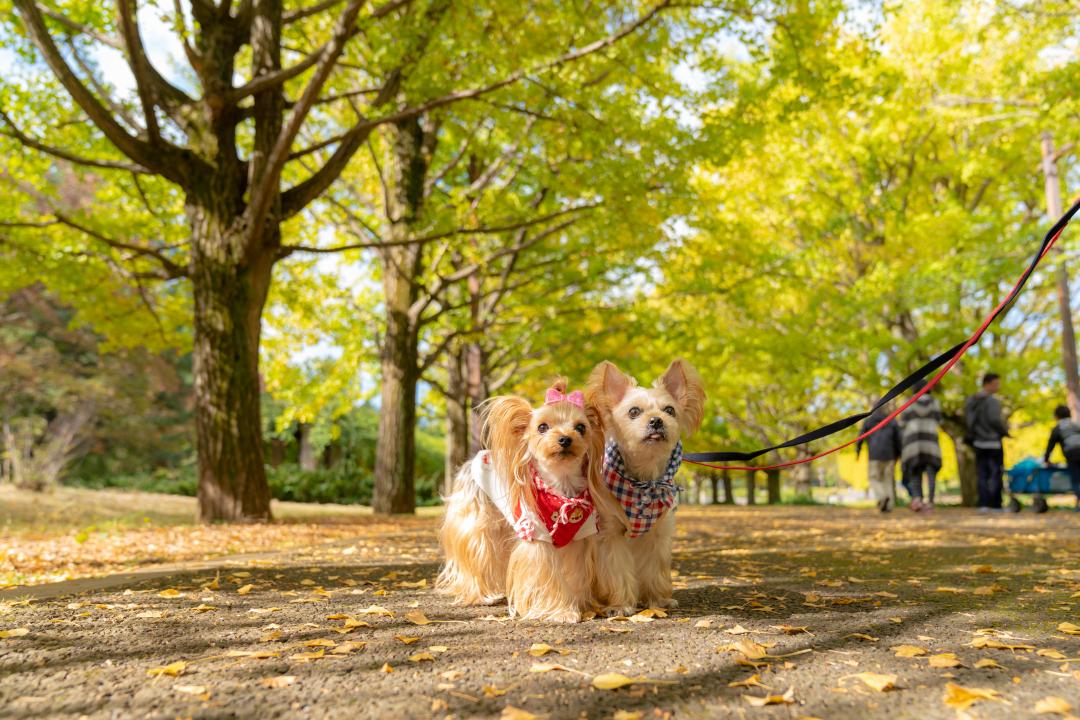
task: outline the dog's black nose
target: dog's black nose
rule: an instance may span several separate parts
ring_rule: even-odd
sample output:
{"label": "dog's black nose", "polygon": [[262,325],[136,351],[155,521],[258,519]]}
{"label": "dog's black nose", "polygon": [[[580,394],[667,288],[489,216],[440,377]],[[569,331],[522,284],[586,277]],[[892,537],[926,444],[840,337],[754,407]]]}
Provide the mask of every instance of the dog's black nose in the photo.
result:
{"label": "dog's black nose", "polygon": [[561,436],[558,441],[558,443],[563,449],[570,447],[573,441],[571,437],[567,436]]}
{"label": "dog's black nose", "polygon": [[648,426],[652,429],[659,430],[664,427],[664,421],[659,417],[653,417],[648,421]]}

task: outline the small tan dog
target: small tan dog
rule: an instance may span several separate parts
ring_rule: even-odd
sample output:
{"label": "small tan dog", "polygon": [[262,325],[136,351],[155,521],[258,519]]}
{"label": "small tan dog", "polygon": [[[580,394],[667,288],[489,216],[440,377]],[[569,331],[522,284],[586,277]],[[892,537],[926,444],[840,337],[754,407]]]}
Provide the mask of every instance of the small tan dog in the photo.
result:
{"label": "small tan dog", "polygon": [[682,459],[681,436],[693,433],[700,425],[704,409],[705,395],[699,375],[689,362],[677,358],[651,388],[643,388],[609,361],[601,363],[592,371],[586,387],[587,407],[595,407],[601,416],[607,440],[602,469],[592,490],[599,517],[599,533],[595,543],[595,594],[607,614],[632,614],[636,607],[674,607],[671,577],[671,553],[677,492],[673,479]]}
{"label": "small tan dog", "polygon": [[440,538],[447,558],[436,584],[438,591],[451,595],[460,604],[494,604],[506,596],[512,617],[577,623],[592,606],[591,542],[598,531],[590,491],[590,474],[598,473],[603,447],[603,433],[596,413],[586,413],[582,392],[566,392],[566,380],[559,380],[547,391],[544,405],[534,409],[521,397],[505,396],[491,399],[484,410],[484,436],[488,448],[460,469],[455,479],[453,493],[448,497]]}

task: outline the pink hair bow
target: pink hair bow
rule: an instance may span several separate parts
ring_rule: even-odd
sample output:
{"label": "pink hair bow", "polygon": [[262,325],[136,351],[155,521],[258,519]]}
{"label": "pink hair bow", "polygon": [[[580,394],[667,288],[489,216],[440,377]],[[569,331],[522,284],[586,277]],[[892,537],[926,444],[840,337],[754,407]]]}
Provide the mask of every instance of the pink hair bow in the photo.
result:
{"label": "pink hair bow", "polygon": [[584,403],[584,399],[583,394],[579,389],[568,393],[564,393],[555,388],[549,388],[546,393],[545,401],[545,405],[550,405],[564,401],[583,409]]}

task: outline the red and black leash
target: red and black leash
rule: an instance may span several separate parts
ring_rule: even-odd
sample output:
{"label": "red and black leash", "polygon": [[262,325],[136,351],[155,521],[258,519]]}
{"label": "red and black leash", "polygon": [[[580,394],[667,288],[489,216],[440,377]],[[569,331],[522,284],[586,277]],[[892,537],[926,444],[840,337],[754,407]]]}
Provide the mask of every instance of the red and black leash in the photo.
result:
{"label": "red and black leash", "polygon": [[[751,452],[708,452],[683,454],[683,462],[721,470],[770,470],[786,468],[823,458],[869,437],[884,427],[937,384],[981,337],[987,329],[1019,294],[1039,264],[1049,252],[1073,217],[1080,209],[1080,200],[1077,200],[1046,234],[1036,255],[1012,289],[984,320],[977,330],[966,340],[934,358],[899,382],[876,402],[870,410],[841,419],[779,444]],[[925,386],[873,427],[849,441],[808,457],[764,466],[741,464],[716,464],[721,463],[746,463],[762,455],[776,450],[795,447],[827,437],[850,427],[870,416],[886,404],[904,393],[933,372]]]}

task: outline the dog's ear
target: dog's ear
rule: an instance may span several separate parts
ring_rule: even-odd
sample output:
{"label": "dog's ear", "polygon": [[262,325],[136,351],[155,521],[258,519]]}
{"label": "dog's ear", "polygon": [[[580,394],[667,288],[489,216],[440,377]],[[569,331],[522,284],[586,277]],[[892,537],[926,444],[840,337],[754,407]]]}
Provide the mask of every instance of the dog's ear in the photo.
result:
{"label": "dog's ear", "polygon": [[586,396],[587,402],[598,407],[604,412],[609,412],[615,405],[619,403],[629,388],[633,385],[633,381],[609,361],[603,361],[594,368],[589,377],[586,384]]}
{"label": "dog's ear", "polygon": [[680,424],[689,436],[701,426],[706,398],[701,379],[695,368],[685,360],[680,358],[673,361],[665,372],[656,382],[656,386],[665,388],[680,406],[681,415]]}
{"label": "dog's ear", "polygon": [[485,446],[493,450],[514,451],[521,442],[531,420],[532,408],[524,398],[506,395],[492,398],[485,402],[481,410],[482,422],[482,436]]}

